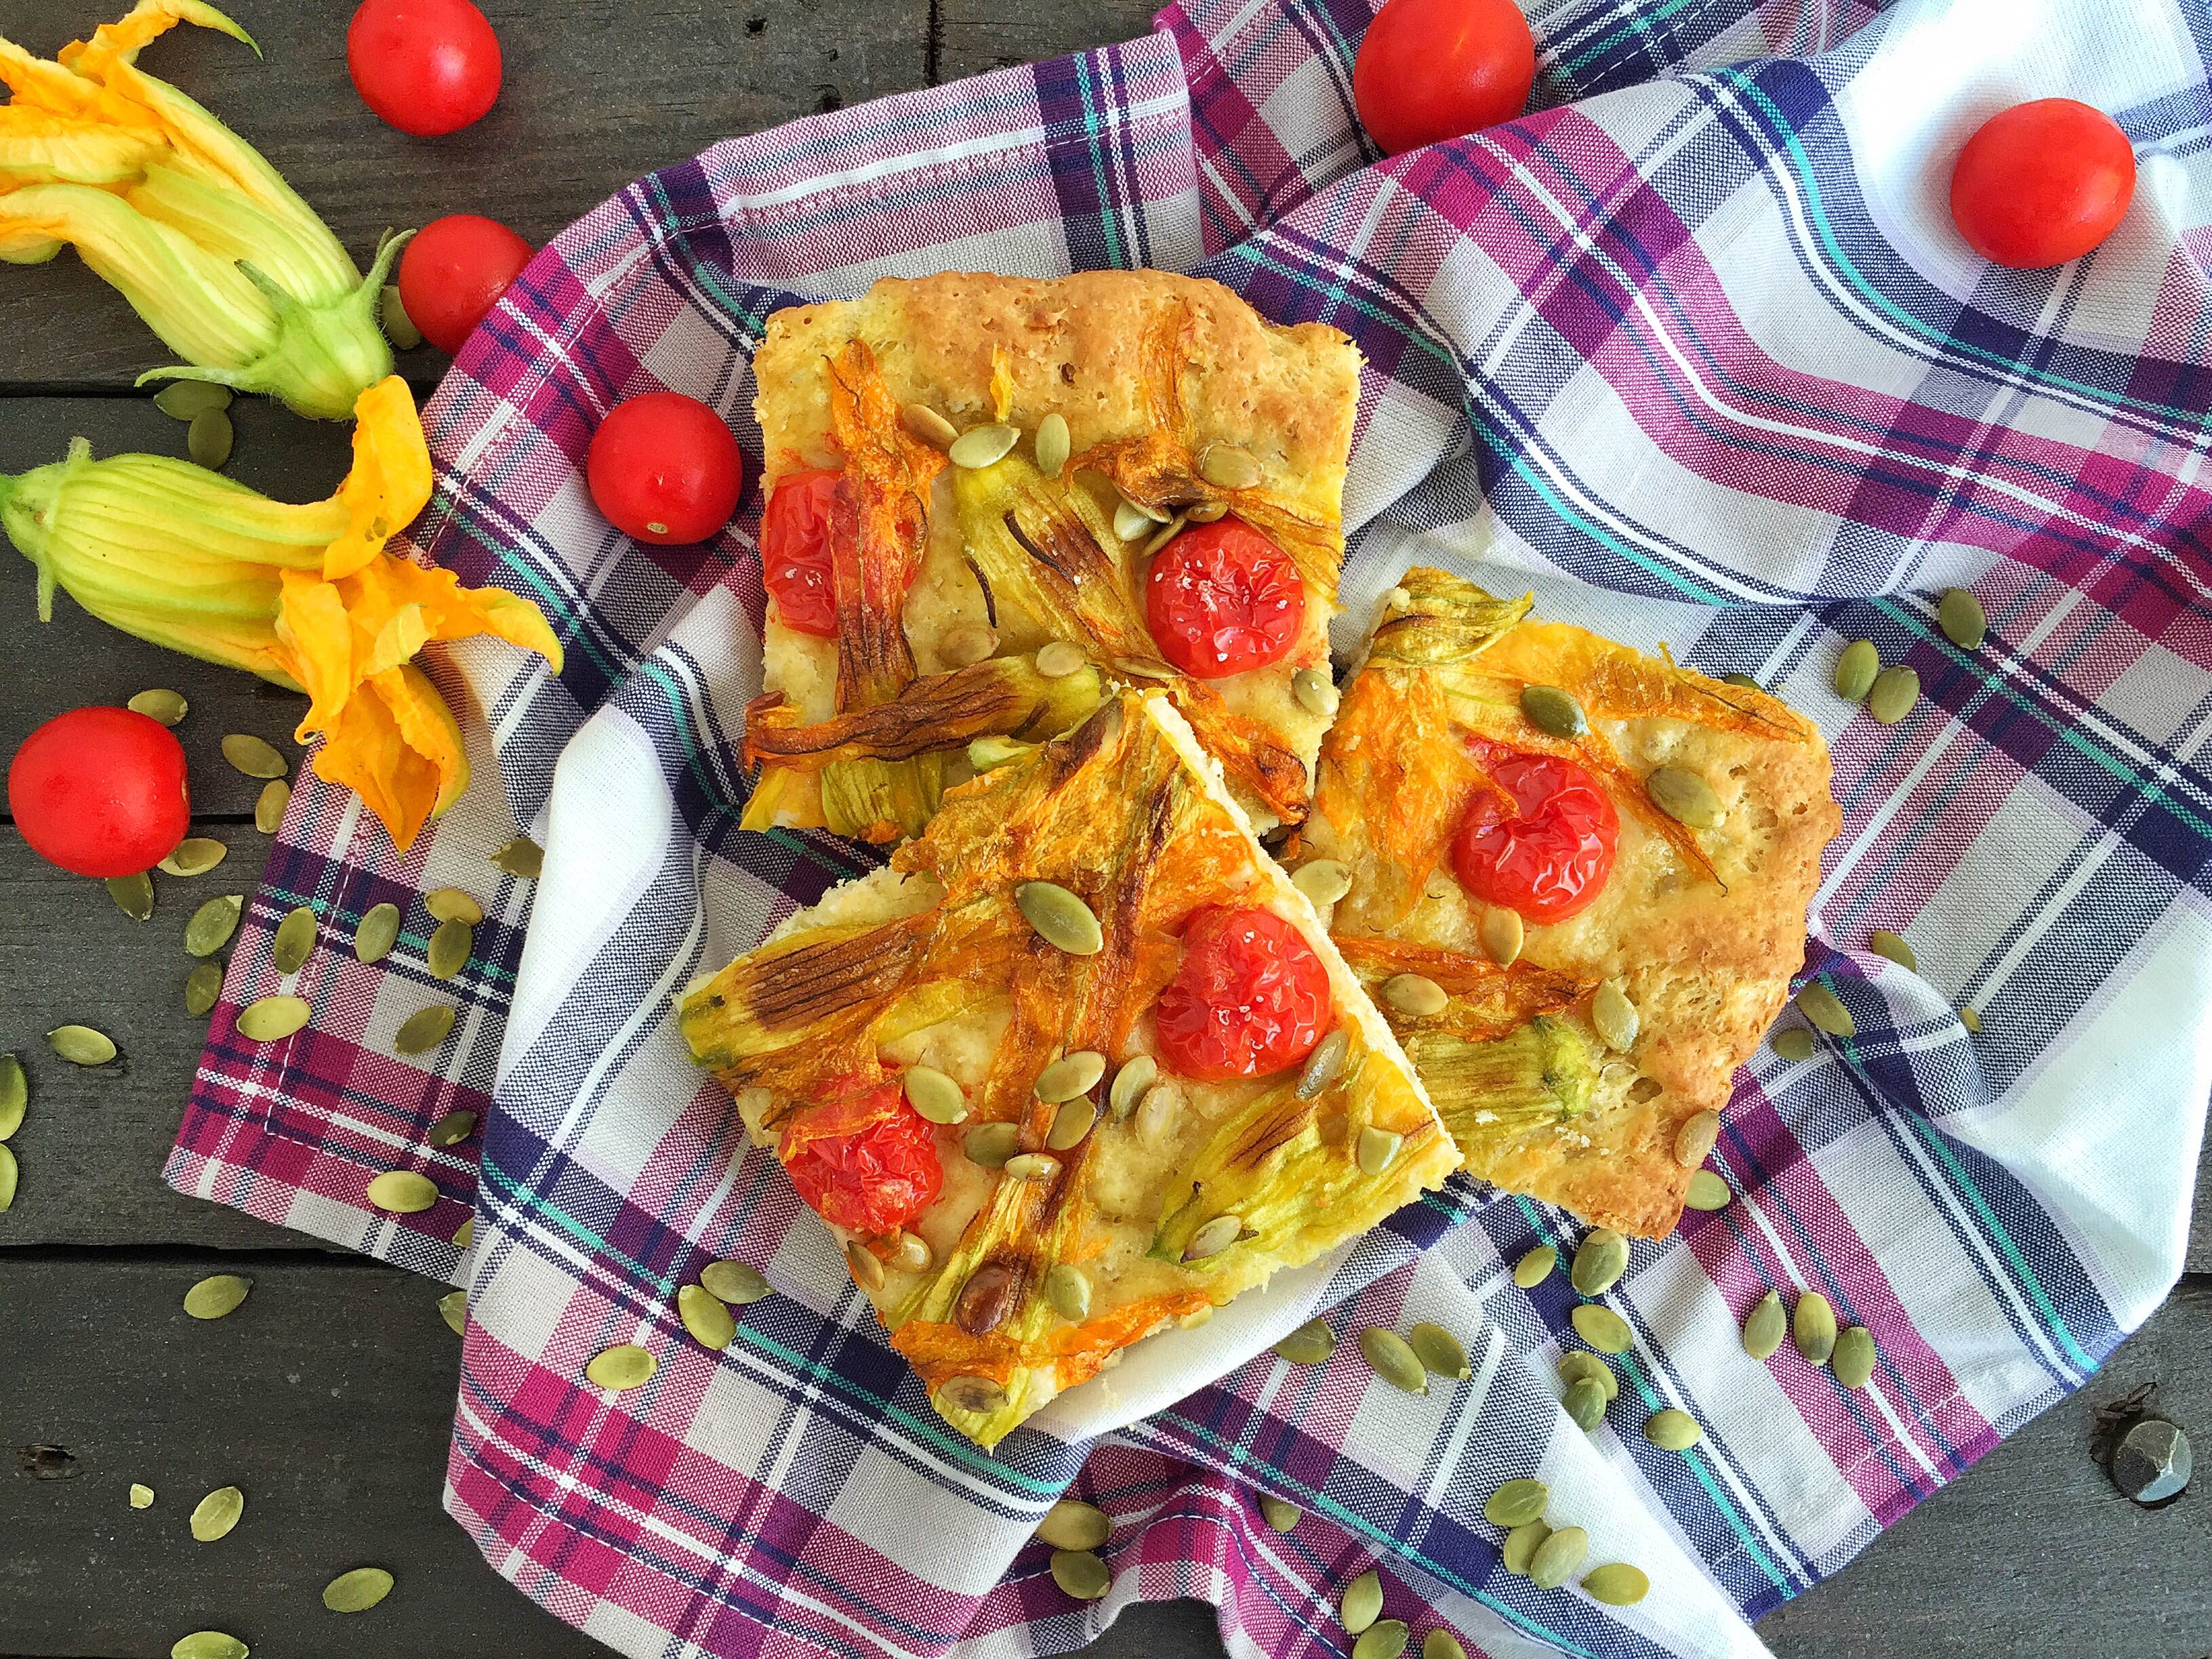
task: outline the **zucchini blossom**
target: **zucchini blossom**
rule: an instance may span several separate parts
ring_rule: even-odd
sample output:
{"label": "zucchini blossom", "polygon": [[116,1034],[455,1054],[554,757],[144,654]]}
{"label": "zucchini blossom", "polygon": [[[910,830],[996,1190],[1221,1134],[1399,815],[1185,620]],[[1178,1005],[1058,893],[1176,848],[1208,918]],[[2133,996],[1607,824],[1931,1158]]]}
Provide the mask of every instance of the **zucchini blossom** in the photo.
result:
{"label": "zucchini blossom", "polygon": [[85,440],[74,441],[67,459],[0,481],[0,526],[37,568],[40,617],[50,620],[55,587],[64,589],[93,616],[134,636],[306,693],[311,700],[295,735],[323,734],[313,763],[324,780],[356,791],[403,851],[465,790],[470,774],[457,721],[414,659],[426,642],[491,634],[562,665],[562,648],[533,603],[498,588],[464,589],[453,573],[394,558],[385,544],[420,514],[432,493],[431,464],[410,392],[395,375],[359,398],[351,471],[335,496],[307,505],[283,504],[185,460],[137,453],[94,460]]}
{"label": "zucchini blossom", "polygon": [[45,61],[0,37],[0,76],[13,100],[0,107],[0,259],[25,265],[50,260],[69,244],[189,366],[156,370],[143,378],[200,379],[275,397],[311,418],[344,419],[360,394],[392,372],[393,360],[377,321],[381,289],[402,239],[388,239],[365,279],[337,238],[261,155],[181,91],[135,67],[139,51],[179,21],[190,21],[254,45],[241,27],[203,0],[140,0],[125,17]]}

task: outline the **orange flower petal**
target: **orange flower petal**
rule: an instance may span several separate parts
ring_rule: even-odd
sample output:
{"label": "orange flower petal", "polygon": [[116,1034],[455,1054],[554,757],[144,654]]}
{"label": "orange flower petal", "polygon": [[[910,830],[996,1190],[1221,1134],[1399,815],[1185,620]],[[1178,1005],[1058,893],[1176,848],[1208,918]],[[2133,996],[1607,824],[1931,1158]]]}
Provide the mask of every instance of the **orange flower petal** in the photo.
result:
{"label": "orange flower petal", "polygon": [[404,380],[395,374],[365,391],[356,402],[352,467],[337,496],[348,513],[348,528],[325,552],[324,575],[331,580],[354,574],[383,551],[387,542],[417,517],[430,500],[433,474],[426,443],[411,392]]}
{"label": "orange flower petal", "polygon": [[448,809],[467,787],[469,771],[457,722],[427,677],[410,665],[380,673],[369,684],[370,694],[351,697],[313,756],[314,770],[325,781],[355,791],[384,824],[399,851],[406,852],[426,823]]}

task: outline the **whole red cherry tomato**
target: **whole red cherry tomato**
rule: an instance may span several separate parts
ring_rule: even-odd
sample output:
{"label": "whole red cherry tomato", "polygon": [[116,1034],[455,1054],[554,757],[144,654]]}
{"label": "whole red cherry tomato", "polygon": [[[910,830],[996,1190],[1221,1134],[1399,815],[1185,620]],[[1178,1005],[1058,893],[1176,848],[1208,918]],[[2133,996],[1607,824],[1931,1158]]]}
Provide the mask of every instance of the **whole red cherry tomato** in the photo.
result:
{"label": "whole red cherry tomato", "polygon": [[400,258],[398,275],[401,301],[410,319],[432,344],[450,356],[458,354],[464,343],[534,256],[529,242],[495,220],[471,215],[453,215],[434,221],[412,239]]}
{"label": "whole red cherry tomato", "polygon": [[744,456],[725,419],[704,404],[683,394],[663,391],[631,398],[611,410],[593,436],[586,458],[586,480],[594,501],[612,525],[637,539],[658,545],[684,545],[705,541],[727,525],[743,491]]}
{"label": "whole red cherry tomato", "polygon": [[1300,635],[1307,606],[1304,583],[1291,556],[1261,533],[1232,516],[1212,523],[1190,526],[1171,539],[1154,559],[1146,581],[1148,627],[1164,658],[1194,678],[1219,678],[1278,661],[1289,651]]}
{"label": "whole red cherry tomato", "polygon": [[839,471],[823,470],[787,474],[776,481],[763,514],[760,538],[764,582],[782,623],[794,630],[822,638],[836,638],[838,633],[831,574],[832,540],[855,536],[854,509]]}
{"label": "whole red cherry tomato", "polygon": [[1960,152],[1952,178],[1950,204],[1954,223],[1964,240],[1986,259],[2011,269],[2044,269],[2080,258],[2103,242],[2125,214],[2136,182],[2136,165],[2130,140],[2117,123],[2100,110],[2070,99],[2053,98],[2022,103],[1996,114],[1976,131]]}
{"label": "whole red cherry tomato", "polygon": [[1388,0],[1369,27],[1356,58],[1353,77],[1355,105],[1362,124],[1378,146],[1390,155],[1514,119],[1524,111],[1534,76],[1534,42],[1515,0]]}
{"label": "whole red cherry tomato", "polygon": [[1159,1059],[1177,1075],[1202,1080],[1258,1076],[1286,1070],[1305,1060],[1329,1026],[1334,1000],[1327,970],[1295,926],[1264,907],[1206,907],[1196,911],[1184,929],[1182,966],[1154,1004]]}
{"label": "whole red cherry tomato", "polygon": [[363,101],[379,118],[402,131],[422,137],[441,136],[465,127],[487,114],[496,100],[501,84],[501,54],[496,33],[482,11],[469,0],[364,0],[350,21],[346,40],[349,75]]}
{"label": "whole red cherry tomato", "polygon": [[939,1191],[943,1176],[933,1127],[913,1108],[896,1083],[888,1083],[802,1115],[787,1128],[777,1150],[795,1188],[805,1202],[829,1222],[854,1233],[877,1237],[895,1232],[927,1207]]}
{"label": "whole red cherry tomato", "polygon": [[90,706],[58,715],[35,730],[17,750],[8,773],[8,802],[18,828],[36,853],[64,870],[88,877],[112,878],[135,874],[151,867],[173,851],[189,830],[191,811],[184,751],[170,731],[149,717],[125,708]]}
{"label": "whole red cherry tomato", "polygon": [[1480,899],[1517,911],[1530,921],[1550,923],[1572,915],[1595,901],[1615,863],[1619,828],[1618,811],[1596,779],[1582,767],[1563,759],[1484,744],[1477,751],[1493,787],[1478,785],[1455,837],[1453,859],[1462,884]]}

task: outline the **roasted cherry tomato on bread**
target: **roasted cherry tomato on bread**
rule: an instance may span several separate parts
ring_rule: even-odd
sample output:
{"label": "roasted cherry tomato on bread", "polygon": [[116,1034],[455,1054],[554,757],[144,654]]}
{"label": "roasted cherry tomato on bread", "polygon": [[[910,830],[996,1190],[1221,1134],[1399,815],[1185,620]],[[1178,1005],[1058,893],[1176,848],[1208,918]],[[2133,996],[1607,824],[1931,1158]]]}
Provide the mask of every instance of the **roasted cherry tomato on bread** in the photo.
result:
{"label": "roasted cherry tomato on bread", "polygon": [[35,730],[19,748],[8,771],[8,800],[17,827],[35,852],[64,870],[88,877],[112,878],[137,874],[155,865],[174,849],[189,830],[191,811],[184,751],[171,731],[149,717],[125,708],[92,706],[58,715]]}
{"label": "roasted cherry tomato on bread", "polygon": [[703,542],[728,525],[743,487],[744,456],[725,419],[705,404],[680,393],[663,392],[639,395],[619,404],[604,419],[589,447],[586,473],[592,498],[609,521],[631,537],[653,544],[680,545]]}
{"label": "roasted cherry tomato on bread", "polygon": [[1454,862],[1462,884],[1479,899],[1516,910],[1532,922],[1553,922],[1573,915],[1595,900],[1612,872],[1620,829],[1617,811],[1599,781],[1585,769],[1561,758],[1484,745],[1478,755],[1490,781],[1476,787],[1454,842]]}
{"label": "roasted cherry tomato on bread", "polygon": [[831,570],[833,542],[856,535],[853,506],[839,471],[819,470],[787,474],[775,481],[763,515],[760,540],[765,587],[783,624],[800,633],[834,640],[838,634]]}
{"label": "roasted cherry tomato on bread", "polygon": [[915,1110],[896,1083],[890,1083],[802,1115],[786,1129],[777,1150],[794,1187],[805,1201],[826,1220],[849,1231],[868,1237],[888,1236],[909,1223],[935,1200],[943,1181],[933,1127]]}
{"label": "roasted cherry tomato on bread", "polygon": [[1517,118],[1527,104],[1534,73],[1534,39],[1515,0],[1389,0],[1370,25],[1356,58],[1353,78],[1355,105],[1362,124],[1380,149],[1391,155],[1467,134]]}
{"label": "roasted cherry tomato on bread", "polygon": [[2051,98],[2023,103],[2002,111],[1979,127],[1962,149],[1952,173],[1951,215],[1963,239],[1985,258],[2008,268],[2036,270],[2079,258],[2104,241],[2123,218],[2131,198],[2136,174],[2132,147],[2124,131],[2105,112],[2072,99]]}
{"label": "roasted cherry tomato on bread", "polygon": [[1156,645],[1170,665],[1197,678],[1223,678],[1279,661],[1292,648],[1303,629],[1307,601],[1304,584],[1291,556],[1259,532],[1232,516],[1182,530],[1154,558],[1146,581],[1147,623]]}
{"label": "roasted cherry tomato on bread", "polygon": [[403,308],[428,341],[450,356],[455,355],[534,256],[529,242],[495,220],[471,215],[454,215],[432,222],[410,240],[399,260],[398,279]]}
{"label": "roasted cherry tomato on bread", "polygon": [[1197,1080],[1267,1075],[1297,1065],[1306,1058],[1332,1024],[1333,995],[1327,969],[1295,926],[1272,910],[1256,907],[1206,907],[1194,914],[1182,933],[1183,959],[1177,975],[1160,994],[1154,1008],[1159,1060],[1177,1075]]}
{"label": "roasted cherry tomato on bread", "polygon": [[470,125],[489,111],[498,97],[503,70],[498,36],[483,14],[471,0],[365,0],[355,14],[346,35],[349,76],[363,101],[379,118],[402,131],[422,137],[441,136]]}

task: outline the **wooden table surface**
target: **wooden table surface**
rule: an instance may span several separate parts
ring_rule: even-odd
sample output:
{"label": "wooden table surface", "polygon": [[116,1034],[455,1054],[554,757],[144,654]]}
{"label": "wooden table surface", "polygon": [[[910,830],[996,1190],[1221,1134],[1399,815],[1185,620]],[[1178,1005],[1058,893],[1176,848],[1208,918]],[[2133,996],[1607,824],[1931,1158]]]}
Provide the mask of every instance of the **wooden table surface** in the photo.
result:
{"label": "wooden table surface", "polygon": [[[434,1307],[441,1286],[167,1191],[159,1182],[203,1035],[181,1007],[187,891],[166,880],[151,923],[126,921],[97,885],[58,873],[0,830],[0,1048],[21,1051],[34,1075],[32,1114],[12,1143],[22,1163],[21,1195],[0,1223],[0,1654],[16,1659],[155,1658],[190,1629],[231,1629],[264,1655],[559,1657],[603,1652],[499,1582],[439,1507],[459,1347]],[[354,0],[235,0],[266,56],[185,28],[147,58],[256,143],[359,253],[384,229],[461,210],[490,213],[539,241],[635,176],[726,136],[839,105],[1144,32],[1151,0],[485,0],[507,55],[502,101],[478,127],[441,142],[410,141],[371,119],[346,82],[342,33]],[[1827,1583],[1765,1622],[1778,1654],[2200,1658],[2212,1650],[2212,1508],[2202,1490],[2154,1514],[2118,1498],[2086,1450],[2095,1407],[2146,1381],[2212,1452],[2212,1231],[2200,1203],[2185,1278],[2170,1302],[2081,1394],[2031,1425]],[[234,882],[251,876],[266,844],[250,822],[254,792],[216,756],[223,732],[289,733],[297,700],[104,630],[64,599],[51,626],[34,621],[30,568],[0,548],[0,757],[52,713],[168,684],[192,700],[183,727],[200,826],[233,847]],[[73,434],[98,449],[182,453],[183,435],[130,382],[165,353],[115,295],[67,256],[46,268],[0,268],[0,472],[58,459]],[[325,495],[343,471],[347,434],[257,403],[240,406],[234,477],[296,501]],[[1127,1614],[1096,1652],[1202,1659],[1216,1651],[1211,1607],[1184,1602]],[[108,15],[95,0],[0,0],[0,33],[47,52]],[[77,1073],[49,1055],[39,1034],[71,1019],[110,1030],[130,1060],[123,1076]],[[399,1588],[372,1616],[338,1620],[317,1605],[328,1578],[364,1561],[392,1568]],[[183,1518],[202,1492],[233,1482],[250,1494],[246,1522],[219,1547],[192,1543]],[[217,1324],[184,1319],[179,1298],[197,1278],[229,1268],[256,1282],[246,1308]],[[427,391],[444,364],[423,349],[404,368]],[[128,1508],[131,1482],[156,1489],[154,1509]]]}

